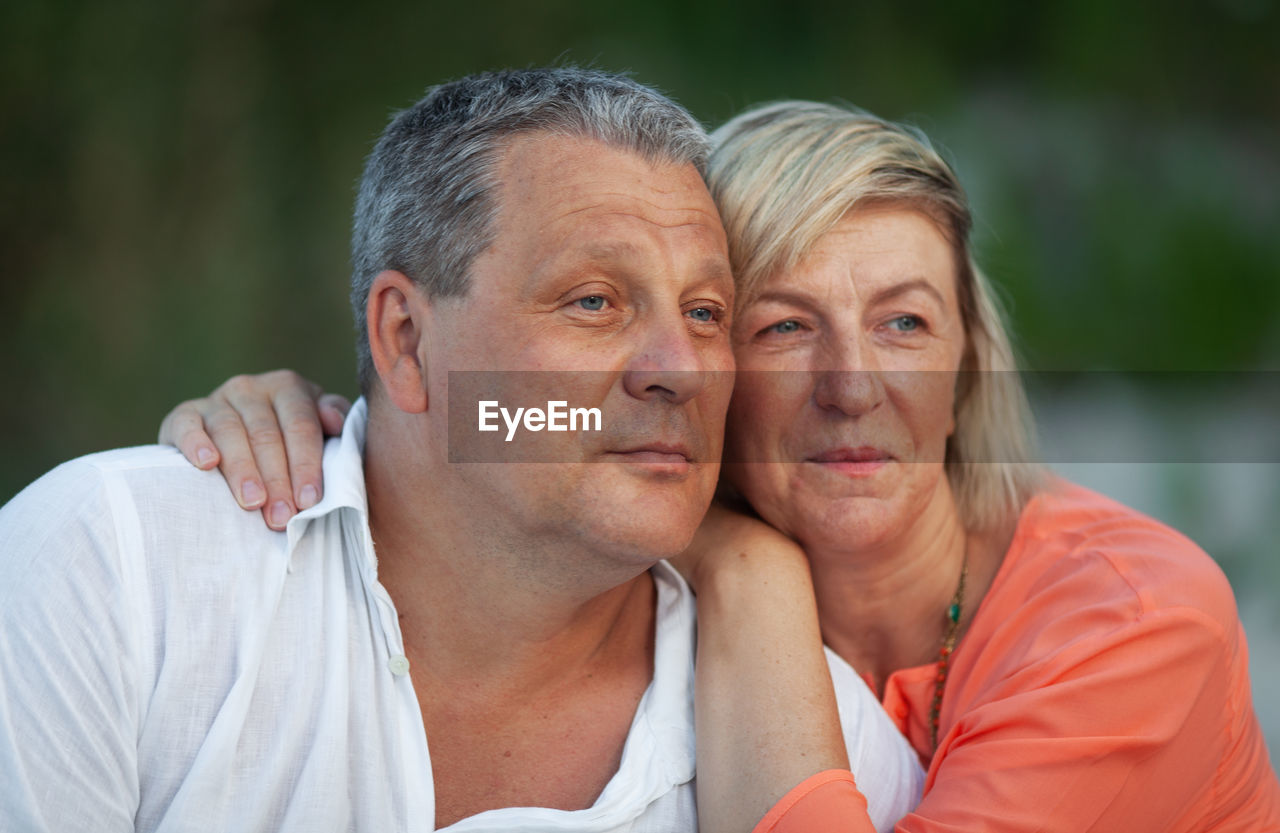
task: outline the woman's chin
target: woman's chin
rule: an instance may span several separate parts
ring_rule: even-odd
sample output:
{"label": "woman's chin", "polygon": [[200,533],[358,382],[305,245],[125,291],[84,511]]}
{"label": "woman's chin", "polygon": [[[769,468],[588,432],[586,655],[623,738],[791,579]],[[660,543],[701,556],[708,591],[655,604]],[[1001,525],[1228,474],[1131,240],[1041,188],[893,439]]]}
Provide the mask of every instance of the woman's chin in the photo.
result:
{"label": "woman's chin", "polygon": [[813,507],[810,536],[814,549],[848,551],[876,550],[896,538],[907,524],[900,518],[901,510],[893,505],[893,501],[873,496],[859,496],[834,500],[821,507]]}

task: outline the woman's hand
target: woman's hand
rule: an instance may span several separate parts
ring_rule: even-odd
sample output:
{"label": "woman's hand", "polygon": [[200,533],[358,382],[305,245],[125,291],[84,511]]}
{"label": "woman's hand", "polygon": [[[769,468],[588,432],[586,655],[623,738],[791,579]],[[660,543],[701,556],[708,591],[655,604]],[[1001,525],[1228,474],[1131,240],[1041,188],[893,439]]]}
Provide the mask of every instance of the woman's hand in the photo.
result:
{"label": "woman's hand", "polygon": [[713,502],[688,548],[669,562],[676,568],[695,591],[713,581],[732,573],[745,577],[750,574],[760,578],[775,570],[803,571],[807,576],[808,570],[805,554],[798,544],[764,522],[731,509],[718,502]]}
{"label": "woman's hand", "polygon": [[317,504],[323,493],[322,469],[323,437],[339,435],[351,403],[337,394],[324,394],[320,387],[289,370],[279,370],[257,375],[241,375],[229,379],[207,397],[181,403],[163,419],[157,442],[176,446],[193,465],[206,470],[218,466],[237,501],[246,511],[260,508],[269,527],[281,531],[296,512]]}
{"label": "woman's hand", "polygon": [[[761,521],[713,504],[688,549],[672,562],[697,591],[698,631],[695,695],[695,719],[697,739],[697,794],[700,828],[708,833],[750,830],[792,788],[819,772],[849,768],[835,696],[823,649],[809,567],[800,545]],[[864,801],[860,818],[866,820]]]}

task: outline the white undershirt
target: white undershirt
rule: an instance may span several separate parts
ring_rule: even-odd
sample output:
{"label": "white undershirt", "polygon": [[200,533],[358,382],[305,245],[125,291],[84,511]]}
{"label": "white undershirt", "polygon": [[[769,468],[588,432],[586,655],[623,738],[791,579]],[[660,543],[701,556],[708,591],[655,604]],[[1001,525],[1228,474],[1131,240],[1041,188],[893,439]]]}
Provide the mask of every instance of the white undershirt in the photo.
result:
{"label": "white undershirt", "polygon": [[[432,831],[435,810],[428,746],[392,600],[377,579],[361,465],[366,412],[362,401],[351,411],[342,437],[326,444],[324,501],[292,519],[286,533],[274,533],[233,501],[220,475],[196,471],[172,448],[144,447],[82,457],[52,471],[0,509],[0,829],[30,831]],[[695,829],[692,705],[694,608],[688,586],[663,562],[652,568],[659,596],[653,679],[636,712],[618,771],[588,809],[508,808],[482,812],[445,828],[452,833],[498,830],[663,832]],[[888,829],[918,801],[923,775],[914,755],[860,678],[829,653],[853,769],[879,829]]]}

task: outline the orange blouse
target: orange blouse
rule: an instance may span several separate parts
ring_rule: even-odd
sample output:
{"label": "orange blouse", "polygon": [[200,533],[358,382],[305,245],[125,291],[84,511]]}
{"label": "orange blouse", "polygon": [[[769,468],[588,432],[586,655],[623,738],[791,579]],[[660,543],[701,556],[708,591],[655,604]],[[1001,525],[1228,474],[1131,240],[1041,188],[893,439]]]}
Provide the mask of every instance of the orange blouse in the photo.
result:
{"label": "orange blouse", "polygon": [[[1216,564],[1192,542],[1169,527],[1086,489],[1059,481],[1027,505],[996,578],[955,651],[941,709],[938,750],[931,750],[927,724],[935,671],[933,664],[895,672],[886,682],[882,703],[928,767],[923,800],[896,828],[899,832],[1144,830],[1167,831],[1280,831],[1280,790],[1252,707],[1245,640],[1230,587]],[[756,833],[796,833],[819,830],[873,830],[849,773],[827,772],[810,778],[782,799],[756,827]]]}

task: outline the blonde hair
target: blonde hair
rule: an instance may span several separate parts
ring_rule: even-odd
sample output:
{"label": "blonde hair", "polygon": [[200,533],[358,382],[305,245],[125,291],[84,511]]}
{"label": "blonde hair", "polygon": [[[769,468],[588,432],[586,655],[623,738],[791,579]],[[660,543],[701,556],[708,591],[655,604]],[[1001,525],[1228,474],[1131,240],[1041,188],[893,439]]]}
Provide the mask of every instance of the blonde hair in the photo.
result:
{"label": "blonde hair", "polygon": [[921,133],[853,109],[811,102],[785,101],[748,110],[713,133],[707,181],[725,224],[740,305],[751,302],[768,277],[794,267],[824,234],[855,208],[889,205],[918,210],[933,219],[953,246],[966,348],[956,386],[956,429],[947,446],[945,469],[963,521],[968,529],[990,529],[1012,521],[1038,487],[1042,472],[1035,460],[1032,419],[998,300],[968,251],[972,220],[966,196],[955,174]]}

